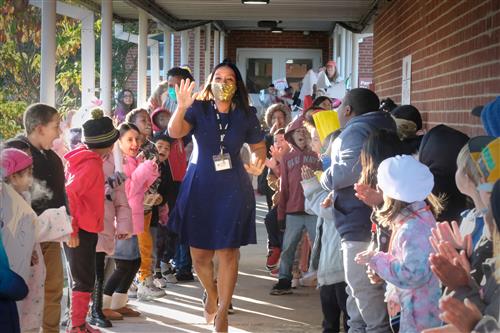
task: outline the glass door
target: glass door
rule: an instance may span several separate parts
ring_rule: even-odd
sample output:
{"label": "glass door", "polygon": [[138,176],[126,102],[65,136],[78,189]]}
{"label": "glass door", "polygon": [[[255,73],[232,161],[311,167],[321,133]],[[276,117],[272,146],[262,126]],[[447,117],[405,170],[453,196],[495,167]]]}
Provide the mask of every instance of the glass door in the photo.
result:
{"label": "glass door", "polygon": [[248,92],[252,94],[258,94],[261,89],[266,89],[272,81],[272,58],[248,58],[247,63],[245,76],[246,78],[245,82]]}

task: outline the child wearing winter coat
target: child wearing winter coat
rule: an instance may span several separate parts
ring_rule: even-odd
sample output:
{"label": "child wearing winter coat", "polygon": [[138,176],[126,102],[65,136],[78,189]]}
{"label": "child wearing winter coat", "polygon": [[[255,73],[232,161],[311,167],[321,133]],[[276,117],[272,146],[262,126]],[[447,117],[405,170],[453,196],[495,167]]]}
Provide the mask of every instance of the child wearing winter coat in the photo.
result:
{"label": "child wearing winter coat", "polygon": [[71,296],[70,325],[68,325],[67,332],[76,333],[101,332],[89,325],[86,320],[91,294],[94,288],[96,261],[96,248],[98,237],[98,233],[103,231],[104,221],[105,180],[103,170],[103,160],[112,150],[114,144],[120,135],[113,125],[112,118],[104,117],[102,109],[93,109],[92,118],[83,124],[83,145],[65,155],[67,162],[66,177],[67,181],[66,186],[72,219],[73,232],[70,239],[65,245],[65,252],[68,260],[73,281]]}
{"label": "child wearing winter coat", "polygon": [[[340,236],[334,224],[332,211],[329,206],[323,204],[330,192],[321,187],[318,178],[309,167],[303,165],[301,182],[305,198],[305,211],[318,216],[316,226],[316,234],[311,255],[311,269],[317,272],[317,279],[320,292],[320,297],[323,314],[323,332],[340,332],[340,318],[343,313],[344,332],[347,332],[349,328],[347,324],[348,318],[346,307],[347,297],[342,255],[340,250],[341,244]],[[332,132],[325,138],[321,139],[318,133],[317,125],[321,126],[320,117],[314,118],[306,116],[305,125],[311,136],[312,150],[322,157],[321,152],[328,151],[331,143],[340,132]],[[328,164],[323,163],[324,170],[328,168]],[[321,112],[333,112],[331,111],[317,111]]]}
{"label": "child wearing winter coat", "polygon": [[321,170],[321,163],[316,153],[311,150],[309,134],[303,125],[304,117],[299,117],[288,125],[285,132],[285,138],[292,146],[291,150],[284,156],[280,168],[280,175],[281,179],[280,188],[280,199],[278,205],[278,221],[285,220],[286,225],[283,240],[279,272],[279,279],[278,283],[274,285],[271,291],[271,295],[280,295],[292,293],[291,286],[293,261],[298,244],[302,236],[303,229],[306,229],[311,240],[315,239],[317,217],[309,214],[305,212],[304,203],[305,200],[302,188],[300,184],[302,166],[307,165],[314,171]]}
{"label": "child wearing winter coat", "polygon": [[[6,233],[4,242],[7,252],[10,256],[15,272],[21,274],[30,288],[28,295],[18,303],[20,323],[22,332],[38,331],[43,319],[44,293],[46,270],[42,252],[40,242],[52,241],[56,242],[66,240],[71,231],[71,225],[64,206],[57,209],[47,209],[37,218],[33,220],[29,218],[9,225],[2,231]],[[15,200],[25,211],[28,216],[35,216],[34,210],[24,204],[31,204],[31,198],[38,195],[32,187],[33,179],[33,168],[29,145],[23,141],[13,139],[6,143],[1,155],[2,166],[3,172],[7,175],[4,180],[6,184],[4,193],[12,189],[19,195]],[[2,220],[13,222],[12,218],[7,215]],[[4,210],[10,212],[16,216],[15,209],[11,210]],[[26,256],[31,256],[31,260],[26,261]],[[12,149],[13,145],[22,149]],[[33,249],[30,254],[29,248]]]}
{"label": "child wearing winter coat", "polygon": [[431,230],[436,224],[435,217],[441,208],[439,201],[431,195],[434,184],[434,177],[427,167],[408,155],[399,155],[385,160],[379,165],[377,173],[377,183],[384,196],[384,204],[377,212],[377,219],[381,224],[392,228],[392,234],[388,253],[369,250],[358,253],[355,260],[358,264],[365,264],[387,282],[386,300],[388,304],[389,315],[394,315],[397,311],[401,310],[400,333],[420,332],[424,329],[439,326],[440,322],[438,305],[441,294],[441,288],[438,280],[431,270],[428,259],[433,250],[430,242]]}
{"label": "child wearing winter coat", "polygon": [[[152,216],[152,207],[162,201],[162,197],[158,194],[158,189],[161,180],[158,177],[149,187],[144,196],[143,206],[143,230],[137,234],[141,256],[141,263],[138,274],[138,278],[139,282],[137,294],[138,299],[142,300],[164,296],[163,290],[154,285],[153,274],[153,266],[154,250],[153,237],[150,229]],[[139,130],[141,142],[139,156],[139,161],[146,160],[158,161],[158,152],[154,144],[150,139],[152,139],[152,125],[150,116],[146,110],[138,108],[131,111],[126,117],[126,121],[135,125]]]}
{"label": "child wearing winter coat", "polygon": [[[30,272],[30,266],[37,264],[41,256],[41,252],[35,246],[35,214],[27,202],[22,198],[22,193],[28,190],[33,180],[32,173],[32,158],[21,150],[10,148],[1,150],[1,167],[2,181],[0,185],[1,200],[0,233],[0,289],[0,304],[1,312],[0,319],[1,327],[11,332],[20,332],[20,302],[16,305],[15,301],[21,301],[27,296],[28,292],[27,284]],[[8,290],[16,285],[20,290]],[[44,309],[38,307],[38,312]]]}
{"label": "child wearing winter coat", "polygon": [[110,154],[104,158],[103,165],[103,169],[105,180],[106,196],[104,212],[104,230],[98,234],[98,240],[96,248],[96,278],[94,290],[92,297],[92,306],[90,314],[90,323],[99,327],[112,327],[110,320],[116,320],[124,318],[121,314],[110,309],[111,305],[111,297],[106,295],[103,299],[105,261],[105,256],[113,256],[115,249],[115,240],[123,240],[131,236],[133,232],[131,217],[131,211],[125,191],[125,175],[115,170],[115,162],[113,156]]}
{"label": "child wearing winter coat", "polygon": [[139,316],[140,313],[128,307],[127,302],[128,298],[127,293],[141,264],[141,258],[137,235],[144,231],[144,195],[151,184],[155,181],[158,176],[157,166],[154,160],[149,160],[143,161],[138,158],[140,143],[140,134],[139,130],[135,125],[128,123],[122,123],[119,128],[120,136],[118,143],[123,156],[123,170],[127,178],[125,182],[125,192],[131,211],[130,217],[133,228],[133,236],[127,239],[117,240],[113,257],[115,261],[115,269],[112,274],[106,282],[104,289],[103,304],[103,308],[105,312],[108,308],[125,316]]}

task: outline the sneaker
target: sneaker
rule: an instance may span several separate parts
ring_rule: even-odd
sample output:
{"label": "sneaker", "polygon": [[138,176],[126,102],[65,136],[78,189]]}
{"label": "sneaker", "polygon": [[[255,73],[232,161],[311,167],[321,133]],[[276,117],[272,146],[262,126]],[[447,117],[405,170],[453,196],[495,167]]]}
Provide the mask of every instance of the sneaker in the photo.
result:
{"label": "sneaker", "polygon": [[137,294],[138,288],[136,283],[134,281],[129,288],[127,294],[129,298],[137,298]]}
{"label": "sneaker", "polygon": [[272,289],[271,290],[270,295],[279,295],[292,294],[291,285],[291,281],[287,279],[279,279],[278,283],[274,285]]}
{"label": "sneaker", "polygon": [[194,281],[194,277],[191,271],[180,271],[175,274],[177,281],[187,282],[192,281]]}
{"label": "sneaker", "polygon": [[277,247],[273,247],[271,248],[270,248],[267,255],[266,266],[267,270],[271,271],[279,266],[278,265],[280,259],[281,249]]}
{"label": "sneaker", "polygon": [[165,296],[165,291],[159,288],[154,284],[152,276],[151,276],[147,278],[143,282],[139,284],[137,292],[137,299],[141,301],[144,300],[148,300],[158,298]]}
{"label": "sneaker", "polygon": [[167,280],[162,276],[160,272],[156,272],[154,276],[154,278],[153,282],[155,286],[162,289],[167,287]]}
{"label": "sneaker", "polygon": [[178,281],[175,275],[175,270],[169,265],[171,267],[169,267],[161,273],[163,276],[167,283],[176,284]]}
{"label": "sneaker", "polygon": [[273,277],[278,278],[279,274],[279,267],[276,268],[270,271],[270,275]]}
{"label": "sneaker", "polygon": [[299,285],[299,279],[295,278],[293,278],[291,282],[291,287],[292,289],[296,289]]}

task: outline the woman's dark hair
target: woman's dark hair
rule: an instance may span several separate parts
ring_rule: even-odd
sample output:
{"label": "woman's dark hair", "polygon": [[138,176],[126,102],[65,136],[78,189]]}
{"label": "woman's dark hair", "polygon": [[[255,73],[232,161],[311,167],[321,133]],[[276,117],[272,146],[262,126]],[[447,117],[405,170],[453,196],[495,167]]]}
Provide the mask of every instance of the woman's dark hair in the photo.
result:
{"label": "woman's dark hair", "polygon": [[404,148],[400,139],[396,132],[381,129],[372,133],[365,142],[361,151],[360,159],[362,168],[362,170],[359,182],[368,185],[373,188],[375,188],[377,183],[377,171],[378,167],[382,161],[390,157],[396,156],[404,153]]}
{"label": "woman's dark hair", "polygon": [[241,74],[237,67],[233,63],[229,62],[223,62],[214,67],[214,68],[209,76],[204,88],[200,93],[198,99],[205,101],[212,100],[213,96],[211,89],[211,84],[214,78],[214,75],[217,70],[222,67],[227,67],[233,70],[235,74],[236,78],[236,91],[233,100],[237,107],[242,109],[248,114],[250,113],[249,98],[248,92],[243,81]]}
{"label": "woman's dark hair", "polygon": [[125,122],[121,124],[120,125],[118,128],[120,134],[120,138],[121,137],[127,132],[130,130],[134,130],[140,133],[140,131],[137,126],[132,123],[126,122]]}
{"label": "woman's dark hair", "polygon": [[[124,89],[118,94],[117,99],[117,105],[121,107],[128,110],[129,111],[135,108],[136,102],[134,95],[132,91],[128,89]],[[133,103],[129,106],[123,103],[123,99],[126,92],[128,92],[132,95]]]}
{"label": "woman's dark hair", "polygon": [[312,108],[313,107],[319,107],[321,103],[322,103],[326,100],[329,100],[331,104],[332,103],[332,99],[327,96],[320,96],[313,100]]}

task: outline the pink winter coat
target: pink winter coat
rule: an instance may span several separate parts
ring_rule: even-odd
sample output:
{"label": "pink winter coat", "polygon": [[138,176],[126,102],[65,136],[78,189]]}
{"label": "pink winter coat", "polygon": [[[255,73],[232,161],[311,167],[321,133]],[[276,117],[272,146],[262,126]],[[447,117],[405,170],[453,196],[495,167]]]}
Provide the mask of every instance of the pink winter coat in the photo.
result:
{"label": "pink winter coat", "polygon": [[148,160],[142,162],[138,159],[126,156],[124,160],[123,168],[124,172],[128,178],[125,182],[125,189],[129,205],[132,211],[133,233],[138,234],[144,231],[144,195],[146,191],[154,182],[159,176],[158,168],[155,162]]}
{"label": "pink winter coat", "polygon": [[[133,234],[133,228],[131,216],[132,214],[125,191],[125,185],[123,184],[114,188],[111,195],[112,201],[105,199],[104,222],[104,230],[98,234],[98,241],[96,249],[96,252],[104,252],[108,255],[112,255],[114,252],[115,240],[115,235],[122,234]],[[103,162],[104,177],[106,179],[114,174],[115,170],[114,160],[112,155],[109,155]]]}

